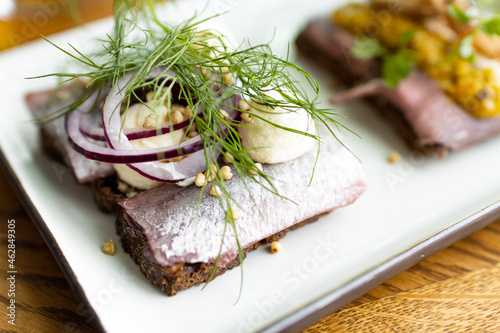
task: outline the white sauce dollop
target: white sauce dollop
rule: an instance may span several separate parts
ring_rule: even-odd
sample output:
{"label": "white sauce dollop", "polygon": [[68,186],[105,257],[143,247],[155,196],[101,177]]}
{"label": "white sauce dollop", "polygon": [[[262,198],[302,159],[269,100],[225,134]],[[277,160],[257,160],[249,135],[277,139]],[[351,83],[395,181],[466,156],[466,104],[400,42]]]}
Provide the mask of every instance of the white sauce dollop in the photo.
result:
{"label": "white sauce dollop", "polygon": [[[157,115],[158,122],[164,122],[168,113],[168,108],[163,105],[154,107],[153,102],[147,102],[147,106],[140,103],[135,104],[129,107],[124,123],[124,129],[140,127],[143,127],[146,117],[153,114]],[[135,149],[152,149],[176,145],[180,143],[185,131],[181,129],[176,131],[158,136],[130,141],[132,145]],[[147,190],[161,185],[162,183],[150,179],[141,175],[124,164],[112,164],[115,170],[121,180],[134,187],[141,190]],[[181,184],[184,186],[189,185],[189,182]]]}
{"label": "white sauce dollop", "polygon": [[[238,128],[243,147],[251,158],[256,162],[267,163],[279,163],[289,161],[299,157],[314,147],[317,141],[314,139],[279,128],[278,128],[254,116],[251,122],[242,121],[242,127]],[[278,125],[314,135],[316,134],[316,128],[313,120],[306,110],[302,109],[291,111],[280,108],[272,109],[250,102],[248,102],[251,108],[250,112]]]}

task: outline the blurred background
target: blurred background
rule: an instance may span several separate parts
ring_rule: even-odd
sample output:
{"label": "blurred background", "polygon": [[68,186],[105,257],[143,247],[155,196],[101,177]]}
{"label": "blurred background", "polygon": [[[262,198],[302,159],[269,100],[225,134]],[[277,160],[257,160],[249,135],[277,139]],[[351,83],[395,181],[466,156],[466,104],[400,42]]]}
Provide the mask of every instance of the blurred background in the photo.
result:
{"label": "blurred background", "polygon": [[111,15],[113,6],[113,0],[0,0],[0,51],[29,41],[40,37],[40,35],[48,35],[71,27],[77,25]]}

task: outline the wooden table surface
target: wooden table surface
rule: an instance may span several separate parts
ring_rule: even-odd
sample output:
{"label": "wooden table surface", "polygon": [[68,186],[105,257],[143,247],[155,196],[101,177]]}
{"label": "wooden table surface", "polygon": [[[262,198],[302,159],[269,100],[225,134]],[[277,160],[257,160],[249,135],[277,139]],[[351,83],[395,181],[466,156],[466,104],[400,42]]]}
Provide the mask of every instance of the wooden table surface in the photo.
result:
{"label": "wooden table surface", "polygon": [[[338,331],[343,332],[500,332],[500,220],[448,248],[426,259],[408,270],[401,273],[307,329],[306,332]],[[10,187],[1,169],[0,172],[0,218],[3,222],[0,237],[1,264],[0,283],[2,310],[0,332],[96,332],[91,320],[86,313],[82,305],[70,288],[52,254]],[[7,295],[9,289],[7,253],[8,239],[7,222],[12,219],[16,222],[16,326],[8,325],[8,318],[5,314],[9,299]],[[6,41],[5,36],[14,36],[32,16],[24,12],[24,22],[11,17],[9,22],[0,21],[0,49],[12,46],[12,39]],[[81,8],[83,19],[87,21],[110,14],[111,8],[109,0],[89,0],[86,5],[93,2],[93,6]],[[46,24],[37,26],[38,34],[47,34],[71,26],[74,22],[66,15],[56,14]],[[31,35],[16,41],[21,42],[37,37]]]}

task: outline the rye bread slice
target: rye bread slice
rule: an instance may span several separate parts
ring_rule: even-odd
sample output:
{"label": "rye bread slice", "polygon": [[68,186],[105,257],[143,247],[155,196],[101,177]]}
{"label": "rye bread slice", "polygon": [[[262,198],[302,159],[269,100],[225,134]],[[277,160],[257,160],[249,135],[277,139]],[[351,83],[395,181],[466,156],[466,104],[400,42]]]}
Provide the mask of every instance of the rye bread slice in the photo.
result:
{"label": "rye bread slice", "polygon": [[[146,236],[142,232],[140,226],[129,216],[122,210],[118,215],[116,222],[116,227],[124,251],[129,254],[136,264],[139,266],[140,272],[146,276],[154,286],[168,296],[174,296],[179,291],[207,282],[214,268],[214,264],[206,263],[181,263],[169,266],[163,267],[156,263],[149,252]],[[260,241],[242,250],[246,259],[247,252],[255,250],[261,245],[267,244],[285,237],[288,231],[297,229],[307,224],[317,221],[322,214],[306,220],[305,220]],[[224,267],[217,267],[214,278],[240,265],[240,259],[237,257]]]}

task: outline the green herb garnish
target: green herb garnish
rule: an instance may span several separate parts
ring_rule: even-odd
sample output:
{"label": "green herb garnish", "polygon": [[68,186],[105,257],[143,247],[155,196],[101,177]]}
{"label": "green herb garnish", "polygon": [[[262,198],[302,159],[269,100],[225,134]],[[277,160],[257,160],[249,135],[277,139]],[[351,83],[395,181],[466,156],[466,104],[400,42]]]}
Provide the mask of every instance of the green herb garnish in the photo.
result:
{"label": "green herb garnish", "polygon": [[[232,155],[234,169],[245,182],[255,182],[277,195],[271,179],[263,172],[258,172],[261,177],[253,177],[249,170],[255,170],[255,164],[243,148],[237,129],[240,124],[230,124],[219,110],[225,99],[236,94],[241,94],[259,106],[273,108],[281,107],[290,111],[305,109],[317,124],[323,123],[335,137],[334,128],[344,127],[333,118],[336,114],[329,110],[317,107],[319,84],[306,72],[292,63],[273,54],[268,44],[233,47],[229,45],[225,36],[217,32],[203,29],[199,25],[209,19],[197,21],[196,16],[173,27],[160,20],[155,12],[152,0],[115,0],[115,23],[113,33],[99,41],[102,47],[96,52],[87,54],[78,50],[72,46],[67,50],[52,44],[81,65],[81,71],[77,73],[54,73],[39,77],[57,77],[66,82],[81,77],[91,78],[89,87],[106,93],[124,74],[132,72],[136,73],[122,90],[125,95],[123,102],[128,105],[138,98],[135,92],[139,89],[154,87],[154,101],[161,103],[167,102],[168,93],[176,82],[180,88],[180,96],[193,111],[202,106],[202,115],[193,115],[190,127],[195,126],[203,143],[208,171],[217,150],[225,156]],[[239,205],[228,192],[218,171],[214,176],[213,183],[219,185],[224,195],[219,199],[226,212]],[[50,121],[75,110],[90,97],[89,92],[73,103],[42,120]],[[147,83],[143,81],[151,70],[161,66],[173,71],[176,75],[169,78],[155,78]],[[319,134],[313,135],[269,122],[276,127],[320,140]],[[235,222],[226,216],[225,220],[233,229],[236,233]],[[281,98],[277,99],[270,96],[270,91],[277,91]],[[307,88],[301,86],[296,76],[307,82]],[[237,239],[240,260],[244,259],[243,252]],[[306,89],[314,91],[313,99],[307,96]],[[225,134],[221,128],[223,123],[229,131]],[[225,105],[243,112],[238,106]],[[218,257],[210,280],[217,269]],[[238,84],[230,83],[233,78]]]}
{"label": "green herb garnish", "polygon": [[375,38],[361,37],[355,38],[351,53],[355,59],[370,59],[379,58],[382,62],[382,77],[387,87],[391,88],[395,88],[400,81],[408,76],[416,65],[415,56],[413,52],[407,49],[407,46],[415,32],[410,30],[401,34],[399,41],[401,49],[395,52],[393,52],[385,47]]}

